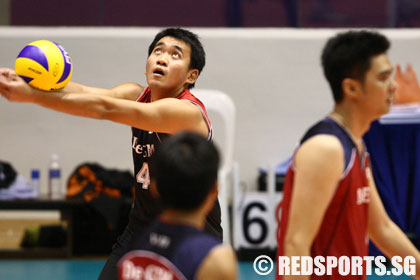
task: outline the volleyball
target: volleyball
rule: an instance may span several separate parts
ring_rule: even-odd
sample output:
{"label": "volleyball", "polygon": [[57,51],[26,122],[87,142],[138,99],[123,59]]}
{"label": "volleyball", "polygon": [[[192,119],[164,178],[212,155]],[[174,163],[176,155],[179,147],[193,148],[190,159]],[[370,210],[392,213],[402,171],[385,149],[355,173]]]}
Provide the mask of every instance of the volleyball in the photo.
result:
{"label": "volleyball", "polygon": [[15,62],[15,72],[21,77],[30,85],[38,89],[46,91],[52,91],[61,89],[69,83],[72,73],[72,65],[70,57],[63,47],[53,41],[45,40],[39,40],[31,43],[24,47],[18,56]]}

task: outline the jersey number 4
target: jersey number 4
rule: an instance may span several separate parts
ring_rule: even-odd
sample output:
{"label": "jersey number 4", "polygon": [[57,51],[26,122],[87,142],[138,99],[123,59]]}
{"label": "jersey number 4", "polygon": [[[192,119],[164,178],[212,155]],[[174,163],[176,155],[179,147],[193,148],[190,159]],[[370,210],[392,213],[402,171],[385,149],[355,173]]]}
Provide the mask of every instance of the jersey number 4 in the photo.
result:
{"label": "jersey number 4", "polygon": [[136,176],[136,180],[137,182],[142,184],[142,188],[144,189],[148,189],[150,182],[149,167],[147,162],[144,162],[141,169],[139,171]]}

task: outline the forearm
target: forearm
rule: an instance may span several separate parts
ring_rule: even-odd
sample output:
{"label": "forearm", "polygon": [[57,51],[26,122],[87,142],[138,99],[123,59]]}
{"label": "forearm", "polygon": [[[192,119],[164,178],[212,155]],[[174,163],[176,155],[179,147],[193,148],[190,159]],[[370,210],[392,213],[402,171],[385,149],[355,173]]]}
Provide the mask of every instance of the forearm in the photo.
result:
{"label": "forearm", "polygon": [[50,93],[40,92],[35,92],[30,102],[57,111],[77,116],[113,121],[122,124],[138,127],[144,130],[167,132],[163,128],[158,130],[166,124],[157,115],[159,110],[155,110],[151,104],[146,104],[94,94],[84,93],[76,93],[54,92]]}
{"label": "forearm", "polygon": [[85,86],[81,84],[71,81],[60,91],[67,93],[76,93],[74,92],[80,93],[84,93],[85,91]]}
{"label": "forearm", "polygon": [[92,87],[84,85],[74,82],[70,81],[61,91],[65,93],[70,93],[91,94],[97,94],[115,98],[119,98],[115,92],[111,89]]}
{"label": "forearm", "polygon": [[370,237],[374,243],[388,258],[392,258],[394,256],[400,256],[403,258],[409,256],[413,256],[416,261],[416,276],[413,276],[417,279],[420,279],[420,253],[416,248],[410,241],[404,232],[393,222],[390,220],[379,229],[374,232]]}
{"label": "forearm", "polygon": [[62,89],[62,92],[69,93],[97,94],[100,95],[119,99],[136,100],[143,90],[143,87],[135,83],[125,83],[112,88],[111,89],[94,87],[84,85],[74,82],[70,82],[66,87]]}
{"label": "forearm", "polygon": [[44,92],[35,90],[29,102],[47,108],[57,111],[73,115],[98,119],[102,119],[106,111],[106,98],[99,95],[85,94],[74,93],[58,92]]}

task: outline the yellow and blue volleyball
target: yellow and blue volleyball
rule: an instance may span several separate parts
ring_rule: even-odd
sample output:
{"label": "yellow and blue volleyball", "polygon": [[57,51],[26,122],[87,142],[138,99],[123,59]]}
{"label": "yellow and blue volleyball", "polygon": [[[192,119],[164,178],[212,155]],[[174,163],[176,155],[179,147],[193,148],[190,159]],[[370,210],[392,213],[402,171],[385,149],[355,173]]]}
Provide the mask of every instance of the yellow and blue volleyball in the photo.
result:
{"label": "yellow and blue volleyball", "polygon": [[15,64],[15,72],[21,77],[30,85],[38,89],[46,91],[51,91],[58,90],[66,86],[71,77],[73,68],[70,57],[63,47],[56,43],[48,40],[39,40],[29,44],[22,49],[17,58]]}

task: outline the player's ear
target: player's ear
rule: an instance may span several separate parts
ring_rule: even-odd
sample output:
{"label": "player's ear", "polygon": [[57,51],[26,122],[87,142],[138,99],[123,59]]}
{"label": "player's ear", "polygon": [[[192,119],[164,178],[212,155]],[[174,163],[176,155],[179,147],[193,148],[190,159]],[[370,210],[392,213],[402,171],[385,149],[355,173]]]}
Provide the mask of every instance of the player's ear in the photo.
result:
{"label": "player's ear", "polygon": [[360,82],[354,79],[350,78],[345,78],[342,82],[342,87],[343,95],[353,98],[357,97],[361,89],[361,85]]}
{"label": "player's ear", "polygon": [[187,81],[188,84],[194,84],[196,81],[198,77],[199,73],[200,72],[196,69],[191,69],[188,74]]}
{"label": "player's ear", "polygon": [[213,202],[217,199],[218,195],[218,184],[217,179],[214,184],[210,190],[208,194],[207,199]]}

